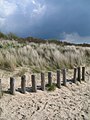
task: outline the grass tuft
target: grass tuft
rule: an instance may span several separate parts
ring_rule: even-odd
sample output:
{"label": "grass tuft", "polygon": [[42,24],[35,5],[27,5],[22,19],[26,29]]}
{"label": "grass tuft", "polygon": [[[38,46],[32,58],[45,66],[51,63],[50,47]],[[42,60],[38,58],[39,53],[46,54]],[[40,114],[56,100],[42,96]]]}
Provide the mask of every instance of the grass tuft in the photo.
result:
{"label": "grass tuft", "polygon": [[47,91],[54,91],[56,88],[56,84],[54,82],[52,85],[46,84],[46,87]]}

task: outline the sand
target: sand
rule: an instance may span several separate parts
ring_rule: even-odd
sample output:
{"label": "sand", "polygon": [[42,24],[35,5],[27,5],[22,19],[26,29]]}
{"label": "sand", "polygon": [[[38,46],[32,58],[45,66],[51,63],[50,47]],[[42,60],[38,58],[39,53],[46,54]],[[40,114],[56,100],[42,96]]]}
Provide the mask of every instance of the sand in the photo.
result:
{"label": "sand", "polygon": [[[16,77],[16,81],[15,86],[17,90],[15,95],[11,95],[7,93],[4,93],[3,97],[0,100],[0,120],[90,120],[90,78],[89,76],[86,72],[86,81],[81,83],[77,82],[77,84],[71,83],[71,82],[66,84],[68,85],[66,87],[62,86],[61,89],[55,88],[57,89],[51,92],[38,90],[37,93],[32,93],[30,90],[31,82],[29,73],[26,73],[27,77],[27,90],[26,94],[23,94],[18,91],[18,88],[20,88],[20,77]],[[8,76],[6,73],[6,76],[3,77],[2,86],[5,91],[9,88],[9,77],[11,76],[11,72],[10,75],[8,72]],[[37,75],[37,82],[39,86],[40,84],[40,77],[41,76]],[[53,79],[54,83],[55,82],[56,78],[54,74]],[[89,69],[88,67],[87,72],[90,73]],[[67,77],[71,77],[71,73],[70,75]],[[6,78],[7,75],[7,80]]]}

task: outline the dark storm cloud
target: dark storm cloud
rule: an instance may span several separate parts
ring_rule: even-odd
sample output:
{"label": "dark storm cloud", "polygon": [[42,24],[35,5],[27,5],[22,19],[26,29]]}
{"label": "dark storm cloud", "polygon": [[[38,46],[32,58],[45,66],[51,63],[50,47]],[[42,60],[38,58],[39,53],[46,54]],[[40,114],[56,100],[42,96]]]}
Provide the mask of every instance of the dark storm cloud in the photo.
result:
{"label": "dark storm cloud", "polygon": [[[89,39],[90,33],[90,0],[24,0],[24,2],[18,2],[18,0],[14,0],[13,3],[11,0],[7,0],[7,2],[4,1],[6,0],[1,0],[1,1],[0,5],[3,7],[0,7],[0,21],[1,25],[0,26],[0,30],[6,32],[13,32],[21,36],[33,36],[43,38],[51,38],[64,39],[64,40],[68,38],[71,39],[73,35],[73,41],[80,42],[85,42],[85,40],[90,43]],[[2,10],[3,8],[3,12]]]}
{"label": "dark storm cloud", "polygon": [[[89,36],[90,34],[90,11],[89,13],[90,9],[90,1],[88,0],[87,1],[83,0],[56,0],[51,3],[49,2],[47,6],[48,6],[48,11],[44,21],[44,25],[46,30],[50,32],[52,29],[56,35],[57,37],[57,34],[65,32],[68,33],[75,33],[73,32],[77,33],[82,36]],[[48,25],[49,27],[49,28],[47,27]]]}

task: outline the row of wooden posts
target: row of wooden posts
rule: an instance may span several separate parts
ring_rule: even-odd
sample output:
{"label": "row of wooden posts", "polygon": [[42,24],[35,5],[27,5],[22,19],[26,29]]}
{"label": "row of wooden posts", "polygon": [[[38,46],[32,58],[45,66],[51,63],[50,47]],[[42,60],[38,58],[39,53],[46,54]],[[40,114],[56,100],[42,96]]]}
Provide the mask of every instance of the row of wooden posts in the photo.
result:
{"label": "row of wooden posts", "polygon": [[[81,67],[77,67],[79,68],[74,68],[74,72],[72,80],[73,83],[76,83],[77,81],[81,82],[81,80],[85,81],[85,67],[82,67],[82,70]],[[26,77],[24,74],[21,78],[21,91],[24,95],[26,92]],[[10,77],[10,94],[14,95],[15,93],[15,85],[14,87],[15,79],[12,77]],[[37,92],[37,85],[35,77],[35,75],[31,75],[32,88],[32,92]],[[44,91],[45,89],[45,76],[43,72],[41,72],[41,90]],[[58,70],[57,71],[57,76],[56,80],[57,78],[57,83],[56,84],[58,88],[61,88],[61,83],[60,72],[62,71]],[[63,80],[63,84],[65,87],[67,82],[66,75],[66,69],[64,69],[62,70]],[[48,72],[48,85],[50,85],[51,87],[52,83],[52,73],[50,72]],[[0,80],[0,94],[2,92],[1,79]]]}

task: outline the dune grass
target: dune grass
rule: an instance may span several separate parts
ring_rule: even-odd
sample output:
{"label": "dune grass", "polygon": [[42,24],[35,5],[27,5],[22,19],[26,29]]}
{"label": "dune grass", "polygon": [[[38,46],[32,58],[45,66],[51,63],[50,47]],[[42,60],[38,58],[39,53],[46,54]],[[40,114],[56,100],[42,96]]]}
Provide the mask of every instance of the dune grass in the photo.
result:
{"label": "dune grass", "polygon": [[47,44],[40,43],[32,43],[34,42],[28,43],[18,43],[18,41],[10,40],[0,40],[0,68],[3,69],[12,71],[16,69],[15,68],[20,66],[24,67],[25,66],[30,67],[32,70],[37,72],[43,70],[53,70],[65,67],[69,68],[73,68],[74,66],[85,65],[90,65],[90,48],[88,47],[69,46],[63,46],[57,45],[53,43],[45,43]]}
{"label": "dune grass", "polygon": [[47,91],[54,91],[56,88],[56,84],[54,82],[52,85],[46,84],[46,87]]}

